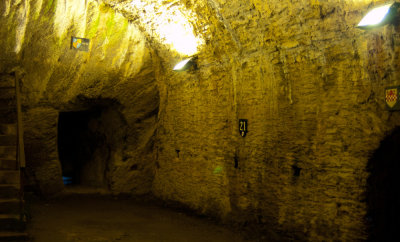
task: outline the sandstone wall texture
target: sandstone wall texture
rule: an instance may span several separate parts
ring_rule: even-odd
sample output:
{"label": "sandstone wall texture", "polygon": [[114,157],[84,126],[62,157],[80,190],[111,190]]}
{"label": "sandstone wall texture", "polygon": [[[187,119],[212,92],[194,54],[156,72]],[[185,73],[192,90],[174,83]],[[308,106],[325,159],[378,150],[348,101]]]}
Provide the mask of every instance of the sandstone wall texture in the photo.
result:
{"label": "sandstone wall texture", "polygon": [[[317,241],[358,241],[367,238],[366,206],[365,199],[368,160],[381,141],[399,122],[399,113],[385,111],[384,87],[399,84],[399,29],[391,25],[370,32],[354,28],[368,10],[384,1],[210,1],[186,1],[186,5],[205,18],[198,23],[209,26],[205,36],[207,44],[200,50],[197,71],[173,74],[168,66],[160,67],[158,74],[161,100],[158,135],[158,158],[153,190],[157,196],[185,204],[201,213],[206,213],[245,224],[252,222],[263,226],[273,240],[287,239]],[[248,119],[249,131],[244,139],[238,134],[238,119]]]}
{"label": "sandstone wall texture", "polygon": [[[118,135],[110,163],[110,190],[138,194],[150,192],[163,199],[180,203],[199,212],[244,225],[257,225],[271,240],[346,241],[364,240],[368,237],[366,214],[367,163],[379,144],[400,122],[400,113],[385,110],[384,89],[388,86],[399,85],[400,28],[391,25],[368,31],[357,29],[356,25],[367,11],[386,1],[288,0],[233,0],[131,1],[123,0],[89,1],[44,0],[5,1],[0,6],[0,31],[0,73],[16,72],[23,86],[28,166],[33,180],[43,193],[52,193],[61,187],[60,169],[55,142],[58,112],[82,110],[101,104],[103,99],[115,99],[116,110],[125,121],[118,120],[127,136]],[[171,71],[176,60],[183,57],[157,39],[157,19],[163,10],[177,5],[192,12],[197,18],[188,20],[205,43],[199,47],[197,69],[179,73]],[[90,52],[77,52],[70,49],[70,35],[91,39]],[[238,119],[248,119],[249,131],[244,138],[239,135]],[[150,6],[154,11],[144,14],[132,5],[139,4],[143,7]],[[162,9],[160,4],[170,6]]]}
{"label": "sandstone wall texture", "polygon": [[[29,1],[25,0],[13,1],[8,0],[0,2],[0,73],[16,72],[22,85],[24,120],[28,182],[32,185],[37,186],[42,194],[52,194],[63,189],[60,164],[57,148],[57,125],[59,112],[78,111],[104,106],[104,100],[112,100],[114,111],[119,113],[120,118],[113,121],[113,115],[108,115],[105,107],[103,123],[113,125],[107,129],[115,134],[108,141],[112,153],[108,162],[109,176],[108,185],[111,190],[117,192],[141,194],[149,192],[152,184],[154,159],[153,144],[159,100],[151,58],[153,50],[148,46],[144,36],[135,25],[100,1],[33,0]],[[71,50],[71,36],[90,38],[89,52]]]}

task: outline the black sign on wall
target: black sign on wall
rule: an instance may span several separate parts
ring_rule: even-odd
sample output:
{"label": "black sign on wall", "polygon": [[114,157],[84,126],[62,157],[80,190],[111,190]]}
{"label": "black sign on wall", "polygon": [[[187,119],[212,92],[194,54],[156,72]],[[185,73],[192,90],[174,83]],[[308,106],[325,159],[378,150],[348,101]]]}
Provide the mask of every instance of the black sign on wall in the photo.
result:
{"label": "black sign on wall", "polygon": [[71,37],[71,49],[75,49],[81,51],[89,51],[89,46],[90,40],[88,39],[76,37]]}
{"label": "black sign on wall", "polygon": [[244,137],[245,137],[248,131],[248,120],[246,119],[239,119],[239,131],[241,136]]}

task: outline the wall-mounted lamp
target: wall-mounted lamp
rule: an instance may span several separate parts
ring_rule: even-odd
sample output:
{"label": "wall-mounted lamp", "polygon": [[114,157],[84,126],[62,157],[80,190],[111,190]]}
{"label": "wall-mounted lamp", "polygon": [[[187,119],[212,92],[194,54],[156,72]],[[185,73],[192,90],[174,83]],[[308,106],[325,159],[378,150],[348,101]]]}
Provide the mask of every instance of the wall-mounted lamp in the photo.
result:
{"label": "wall-mounted lamp", "polygon": [[178,63],[173,69],[175,71],[185,71],[189,69],[189,68],[193,66],[196,70],[197,69],[197,65],[196,60],[197,62],[197,57],[195,56],[196,57],[191,57],[184,60]]}
{"label": "wall-mounted lamp", "polygon": [[394,3],[375,8],[369,12],[367,14],[359,23],[356,27],[363,29],[369,29],[382,26],[389,23],[393,22],[398,16],[398,10],[400,7],[400,3],[396,2]]}

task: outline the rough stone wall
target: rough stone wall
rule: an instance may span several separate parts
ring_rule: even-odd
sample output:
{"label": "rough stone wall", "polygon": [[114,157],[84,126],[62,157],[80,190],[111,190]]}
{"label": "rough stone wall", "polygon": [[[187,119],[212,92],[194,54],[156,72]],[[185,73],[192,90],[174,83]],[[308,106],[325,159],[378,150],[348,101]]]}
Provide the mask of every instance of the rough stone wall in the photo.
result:
{"label": "rough stone wall", "polygon": [[[355,241],[365,239],[367,235],[365,217],[366,212],[365,195],[368,159],[387,133],[399,124],[398,113],[385,111],[384,87],[399,84],[399,31],[391,25],[371,31],[358,30],[355,26],[368,9],[385,1],[186,1],[186,5],[205,18],[198,24],[209,26],[204,47],[199,51],[198,70],[174,74],[168,64],[161,65],[158,74],[161,100],[158,135],[158,158],[153,190],[157,196],[182,203],[201,212],[244,223],[253,222],[264,228],[266,233],[274,240],[288,239],[318,241]],[[240,137],[238,130],[238,119],[249,119],[249,132],[245,138]],[[238,168],[233,167],[238,161]]]}
{"label": "rough stone wall", "polygon": [[36,192],[46,194],[56,194],[63,186],[61,175],[61,167],[58,159],[57,146],[57,127],[58,111],[54,109],[46,107],[38,107],[27,110],[24,114],[24,123],[29,125],[29,129],[25,129],[24,137],[25,147],[25,152],[27,155],[27,178],[26,183],[32,186]]}
{"label": "rough stone wall", "polygon": [[[36,164],[33,168],[39,187],[50,192],[60,187],[60,170],[53,138],[57,121],[56,112],[90,107],[90,102],[83,104],[81,100],[116,99],[122,106],[121,112],[127,121],[126,153],[116,153],[113,190],[120,192],[144,193],[150,190],[160,198],[180,202],[200,212],[244,224],[254,223],[273,240],[344,241],[364,240],[367,235],[365,218],[366,210],[365,197],[368,160],[381,141],[400,121],[399,113],[385,111],[384,87],[399,84],[399,27],[387,26],[373,31],[362,31],[354,27],[368,9],[385,1],[290,0],[250,1],[203,0],[161,1],[155,0],[141,1],[150,4],[181,4],[197,15],[196,28],[205,40],[198,55],[198,69],[180,73],[171,72],[178,55],[160,43],[151,42],[157,49],[148,49],[144,35],[130,21],[137,21],[142,27],[147,24],[124,10],[123,5],[133,3],[127,0],[105,1],[126,15],[129,21],[97,1],[76,1],[28,0],[6,1],[0,5],[0,49],[1,53],[0,72],[5,73],[16,70],[23,84],[24,103],[27,133],[27,164]],[[92,39],[90,53],[74,52],[68,48],[71,34]],[[238,135],[238,118],[249,120],[249,132],[244,139]],[[35,146],[49,152],[42,155],[34,153]],[[156,128],[156,156],[151,152]],[[43,116],[46,122],[39,122]]]}
{"label": "rough stone wall", "polygon": [[[153,51],[148,45],[141,31],[133,24],[100,1],[92,0],[86,1],[54,0],[23,0],[13,1],[8,0],[0,2],[0,73],[16,72],[22,85],[22,93],[24,116],[25,139],[27,148],[28,181],[35,181],[42,193],[50,194],[62,189],[61,169],[57,151],[57,133],[58,111],[77,111],[91,108],[106,99],[113,100],[120,105],[118,109],[127,125],[126,132],[120,142],[125,145],[114,152],[110,162],[112,167],[109,184],[112,191],[139,194],[149,192],[152,184],[154,158],[152,146],[159,100],[151,58]],[[89,52],[75,50],[70,48],[71,36],[90,38]]]}

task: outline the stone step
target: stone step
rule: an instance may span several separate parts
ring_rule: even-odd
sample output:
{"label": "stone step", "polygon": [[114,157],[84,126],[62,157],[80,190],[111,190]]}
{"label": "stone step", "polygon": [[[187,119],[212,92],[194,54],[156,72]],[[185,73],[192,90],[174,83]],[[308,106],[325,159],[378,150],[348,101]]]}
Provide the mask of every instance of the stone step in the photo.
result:
{"label": "stone step", "polygon": [[0,214],[0,231],[9,231],[7,232],[24,231],[26,228],[26,223],[25,219],[21,219],[21,215],[17,214]]}
{"label": "stone step", "polygon": [[8,75],[2,75],[4,76],[0,76],[0,87],[15,87],[15,77]]}
{"label": "stone step", "polygon": [[7,199],[0,199],[0,214],[20,214],[21,212],[21,204],[19,199],[17,198],[11,198]]}
{"label": "stone step", "polygon": [[0,135],[5,135],[9,134],[16,135],[17,133],[17,124],[15,123],[9,123],[7,124],[0,124]]}
{"label": "stone step", "polygon": [[20,185],[18,184],[0,184],[0,199],[3,199],[16,198],[20,196]]}
{"label": "stone step", "polygon": [[0,157],[0,170],[16,170],[17,168],[17,163],[16,159],[1,159]]}
{"label": "stone step", "polygon": [[0,123],[5,124],[9,124],[16,123],[17,121],[17,112],[15,107],[8,107],[6,108],[0,108]]}
{"label": "stone step", "polygon": [[17,144],[17,136],[15,135],[0,135],[0,146],[13,146]]}
{"label": "stone step", "polygon": [[15,171],[8,171],[0,170],[0,184],[20,184],[20,172],[19,170]]}
{"label": "stone step", "polygon": [[8,232],[4,231],[6,232],[0,232],[0,241],[30,241],[30,239],[27,233],[25,232]]}
{"label": "stone step", "polygon": [[15,94],[15,88],[13,87],[0,87],[0,99],[6,99],[15,98],[13,97],[17,94]]}
{"label": "stone step", "polygon": [[15,159],[17,158],[16,154],[17,150],[17,148],[14,144],[13,146],[0,146],[0,159]]}

